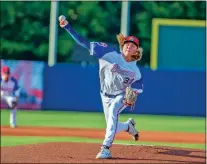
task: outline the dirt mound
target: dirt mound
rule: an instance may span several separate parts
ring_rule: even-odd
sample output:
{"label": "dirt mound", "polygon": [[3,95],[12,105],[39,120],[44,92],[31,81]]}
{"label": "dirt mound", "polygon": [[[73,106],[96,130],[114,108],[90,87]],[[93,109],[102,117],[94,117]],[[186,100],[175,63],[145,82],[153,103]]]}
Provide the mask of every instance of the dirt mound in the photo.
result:
{"label": "dirt mound", "polygon": [[37,144],[20,146],[8,147],[1,147],[1,163],[187,163],[205,163],[205,151],[200,150],[196,149],[187,149],[167,147],[148,146],[118,145],[114,144],[111,149],[112,154],[113,158],[109,160],[101,160],[95,159],[96,154],[100,151],[100,144],[84,143],[46,143],[42,144]]}

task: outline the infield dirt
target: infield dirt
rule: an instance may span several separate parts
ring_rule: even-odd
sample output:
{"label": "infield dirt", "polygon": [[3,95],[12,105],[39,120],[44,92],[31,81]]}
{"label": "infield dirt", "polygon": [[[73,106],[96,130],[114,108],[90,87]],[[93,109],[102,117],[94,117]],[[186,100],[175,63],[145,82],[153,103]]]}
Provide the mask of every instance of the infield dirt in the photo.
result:
{"label": "infield dirt", "polygon": [[[35,144],[19,146],[1,147],[1,163],[205,163],[206,159],[205,152],[204,150],[196,149],[189,149],[169,147],[157,146],[126,145],[120,145],[114,144],[111,149],[112,154],[113,158],[109,160],[99,160],[95,159],[96,154],[99,152],[101,144],[87,143],[62,143],[53,143]],[[5,126],[1,126],[1,135],[6,136],[42,136],[49,137],[47,136],[66,137],[85,137],[97,139],[103,139],[105,134],[105,130],[101,129],[77,129],[65,128],[43,127],[20,127],[13,129]],[[170,142],[177,143],[194,143],[205,144],[205,133],[192,133],[148,132],[140,132],[140,141]],[[124,132],[117,135],[115,139],[126,140],[131,140],[131,137],[126,133]]]}

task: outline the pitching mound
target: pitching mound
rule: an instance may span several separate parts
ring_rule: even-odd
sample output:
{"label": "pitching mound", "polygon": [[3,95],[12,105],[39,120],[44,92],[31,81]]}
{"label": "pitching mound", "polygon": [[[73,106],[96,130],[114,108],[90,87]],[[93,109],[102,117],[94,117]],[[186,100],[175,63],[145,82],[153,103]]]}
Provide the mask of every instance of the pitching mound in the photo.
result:
{"label": "pitching mound", "polygon": [[186,163],[186,162],[190,163],[194,162],[199,163],[205,163],[205,151],[200,150],[196,149],[186,149],[166,147],[148,146],[118,145],[114,144],[111,149],[112,154],[113,158],[109,160],[101,160],[95,159],[96,154],[100,151],[100,144],[80,143],[46,143],[42,144],[37,144],[20,146],[8,147],[1,147],[1,163]]}

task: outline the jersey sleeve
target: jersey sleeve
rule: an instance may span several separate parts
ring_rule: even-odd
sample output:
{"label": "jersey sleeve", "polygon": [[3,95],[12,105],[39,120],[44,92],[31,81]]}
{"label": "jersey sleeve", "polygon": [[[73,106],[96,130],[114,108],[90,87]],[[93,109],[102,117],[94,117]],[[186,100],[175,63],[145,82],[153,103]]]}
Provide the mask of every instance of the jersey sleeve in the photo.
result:
{"label": "jersey sleeve", "polygon": [[86,38],[80,35],[72,28],[70,24],[67,24],[64,28],[72,37],[76,42],[76,43],[85,48],[89,50],[90,54],[91,55],[92,55],[100,59],[101,58],[106,54],[111,52],[115,51],[115,48],[111,47],[113,46],[109,46],[105,43],[101,42],[91,42]]}
{"label": "jersey sleeve", "polygon": [[12,80],[14,83],[13,93],[15,96],[19,96],[20,94],[20,86],[19,88],[18,83],[16,79],[14,78],[12,78]]}
{"label": "jersey sleeve", "polygon": [[114,47],[110,46],[109,47],[106,43],[100,42],[90,42],[90,55],[93,55],[100,59],[104,56],[109,53],[114,52],[116,51]]}
{"label": "jersey sleeve", "polygon": [[144,89],[143,81],[142,77],[141,79],[137,80],[131,84],[131,87],[137,91],[138,93],[142,93]]}
{"label": "jersey sleeve", "polygon": [[67,24],[64,28],[72,37],[76,42],[76,43],[85,48],[89,50],[90,52],[90,43],[88,39],[80,35],[72,28],[70,24]]}

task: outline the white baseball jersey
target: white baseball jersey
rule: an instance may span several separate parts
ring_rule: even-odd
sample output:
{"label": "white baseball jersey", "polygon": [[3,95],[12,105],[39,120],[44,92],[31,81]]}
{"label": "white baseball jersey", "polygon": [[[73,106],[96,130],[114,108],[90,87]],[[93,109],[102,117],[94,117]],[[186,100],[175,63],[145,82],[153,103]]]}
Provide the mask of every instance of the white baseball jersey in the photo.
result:
{"label": "white baseball jersey", "polygon": [[78,44],[86,48],[90,51],[90,54],[96,56],[99,60],[99,72],[100,78],[101,92],[103,92],[110,95],[117,95],[123,93],[126,87],[130,85],[133,89],[135,85],[136,86],[136,90],[140,93],[143,91],[143,87],[141,75],[140,71],[136,64],[136,61],[131,62],[127,62],[120,53],[116,51],[116,49],[104,43],[100,42],[92,42],[88,41],[85,37],[80,36],[69,24],[64,27],[65,29],[73,38]]}
{"label": "white baseball jersey", "polygon": [[14,96],[19,96],[19,90],[20,92],[19,88],[20,89],[18,86],[17,80],[15,78],[11,77],[8,81],[3,81],[5,80],[0,79],[1,85],[1,97]]}
{"label": "white baseball jersey", "polygon": [[[101,91],[108,94],[113,95],[117,95],[124,92],[125,88],[135,82],[140,82],[141,76],[139,69],[136,64],[136,61],[131,62],[127,62],[124,58],[122,54],[118,53],[114,48],[106,46],[108,45],[104,43],[95,42],[91,42],[90,46],[91,50],[90,48],[91,55],[94,55],[99,58],[99,72],[101,88]],[[138,88],[140,93],[142,89],[142,85],[141,88]]]}

